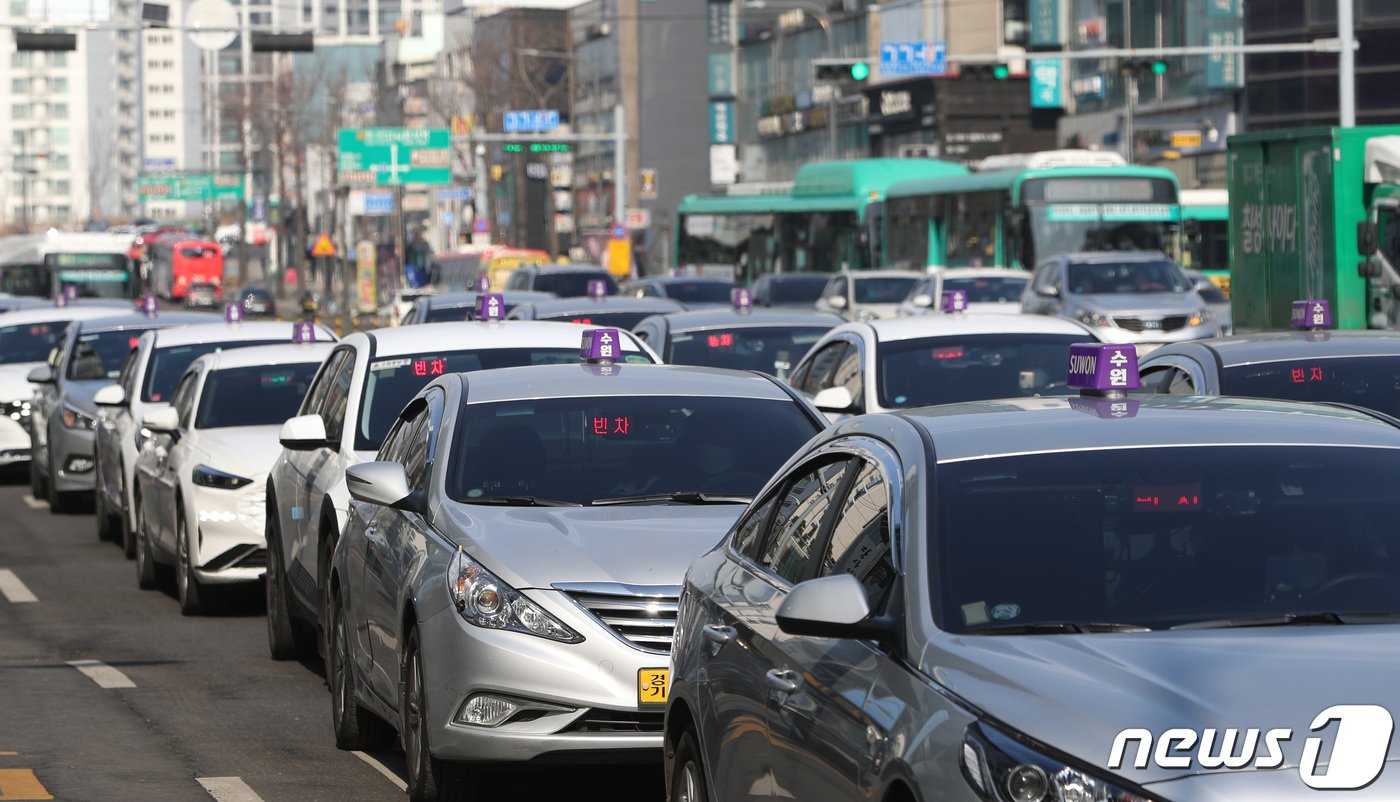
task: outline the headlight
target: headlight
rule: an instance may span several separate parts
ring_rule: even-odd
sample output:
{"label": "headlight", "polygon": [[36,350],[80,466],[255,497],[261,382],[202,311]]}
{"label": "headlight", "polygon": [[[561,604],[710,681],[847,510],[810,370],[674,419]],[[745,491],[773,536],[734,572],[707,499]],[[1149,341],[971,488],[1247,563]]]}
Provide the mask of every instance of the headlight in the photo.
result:
{"label": "headlight", "polygon": [[13,400],[15,401],[5,402],[0,409],[0,413],[18,422],[29,416],[31,408],[31,402],[27,400]]}
{"label": "headlight", "polygon": [[1189,320],[1189,326],[1197,326],[1209,321],[1212,320],[1213,316],[1209,309],[1202,309],[1191,316]]}
{"label": "headlight", "polygon": [[252,483],[252,479],[239,476],[215,469],[205,465],[200,465],[193,468],[192,479],[195,485],[228,490],[238,489]]}
{"label": "headlight", "polygon": [[582,637],[470,558],[460,548],[447,572],[448,592],[458,611],[467,622],[480,627],[525,633],[563,642],[573,643],[583,641]]}
{"label": "headlight", "polygon": [[62,423],[66,428],[90,431],[94,430],[96,422],[94,418],[67,404],[63,404],[61,414]]}
{"label": "headlight", "polygon": [[1151,798],[1123,788],[1097,775],[1038,752],[990,726],[974,722],[965,732],[960,761],[964,777],[982,799],[992,802],[1152,802]]}
{"label": "headlight", "polygon": [[1088,311],[1080,311],[1076,313],[1076,318],[1081,322],[1090,326],[1106,328],[1113,327],[1114,324],[1111,317],[1107,315]]}

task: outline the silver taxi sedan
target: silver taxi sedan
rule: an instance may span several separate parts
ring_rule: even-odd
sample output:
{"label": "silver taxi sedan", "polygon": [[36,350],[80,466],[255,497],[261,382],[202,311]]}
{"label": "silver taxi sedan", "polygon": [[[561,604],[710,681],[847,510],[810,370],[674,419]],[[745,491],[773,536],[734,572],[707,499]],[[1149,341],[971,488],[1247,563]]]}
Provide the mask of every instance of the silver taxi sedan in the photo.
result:
{"label": "silver taxi sedan", "polygon": [[810,311],[743,307],[723,309],[705,309],[647,317],[633,328],[633,334],[653,347],[666,363],[745,370],[756,370],[784,379],[819,339],[844,321],[835,315]]}
{"label": "silver taxi sedan", "polygon": [[809,443],[770,481],[723,541],[691,566],[680,600],[665,729],[670,800],[948,800],[954,802],[1284,802],[1320,799],[1319,788],[1347,789],[1347,800],[1400,799],[1400,744],[1390,738],[1400,699],[1393,677],[1400,651],[1400,508],[1392,482],[1400,469],[1400,427],[1383,416],[1333,407],[1262,400],[1089,396],[979,402],[850,418]]}
{"label": "silver taxi sedan", "polygon": [[658,760],[676,596],[687,565],[726,532],[747,501],[779,465],[824,425],[817,411],[773,378],[753,374],[674,366],[589,364],[514,368],[450,375],[434,380],[406,406],[374,461],[349,467],[346,478],[356,500],[333,555],[330,589],[332,647],[328,667],[337,744],[362,749],[397,728],[405,748],[410,796],[416,799],[455,795],[473,777],[474,763],[511,763],[590,754],[593,760]]}

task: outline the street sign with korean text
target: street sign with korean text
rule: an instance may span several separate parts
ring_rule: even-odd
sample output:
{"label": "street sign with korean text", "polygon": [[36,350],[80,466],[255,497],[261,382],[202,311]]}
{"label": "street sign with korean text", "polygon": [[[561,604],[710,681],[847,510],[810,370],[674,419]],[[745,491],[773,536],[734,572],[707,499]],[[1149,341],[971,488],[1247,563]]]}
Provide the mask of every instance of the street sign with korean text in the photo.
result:
{"label": "street sign with korean text", "polygon": [[468,201],[472,199],[474,193],[471,188],[459,187],[455,187],[447,189],[439,189],[436,193],[436,197],[438,201]]}
{"label": "street sign with korean text", "polygon": [[558,110],[549,109],[539,110],[508,110],[503,113],[503,132],[508,133],[544,133],[553,131],[560,126],[560,114]]}
{"label": "street sign with korean text", "polygon": [[1031,59],[1029,65],[1030,104],[1031,108],[1062,108],[1061,88],[1063,77],[1062,62],[1055,59]]}
{"label": "street sign with korean text", "polygon": [[881,42],[879,67],[882,75],[942,75],[947,73],[947,58],[946,43],[942,41],[911,41],[907,42]]}
{"label": "street sign with korean text", "polygon": [[165,175],[143,175],[138,178],[138,195],[142,201],[188,201],[243,200],[243,175],[219,175],[208,173],[186,173]]}
{"label": "street sign with korean text", "polygon": [[339,130],[337,156],[338,180],[341,185],[375,186],[391,186],[405,184],[422,184],[443,185],[451,183],[451,153],[449,129],[443,128],[410,129],[406,128],[358,128]]}

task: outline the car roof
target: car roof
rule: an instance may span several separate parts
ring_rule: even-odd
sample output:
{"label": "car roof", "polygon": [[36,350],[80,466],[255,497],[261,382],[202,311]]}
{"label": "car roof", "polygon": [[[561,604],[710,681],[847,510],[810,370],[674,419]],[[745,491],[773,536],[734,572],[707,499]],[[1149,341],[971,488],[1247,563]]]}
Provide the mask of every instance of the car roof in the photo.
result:
{"label": "car roof", "polygon": [[591,312],[632,311],[664,313],[674,311],[682,311],[686,308],[675,300],[663,298],[641,298],[630,296],[613,295],[598,299],[583,296],[570,298],[549,299],[524,305],[530,307],[535,314],[540,316]]}
{"label": "car roof", "polygon": [[1031,275],[1030,271],[1012,268],[962,267],[958,268],[947,268],[939,271],[945,279],[956,278],[976,278],[983,277],[1014,278],[1029,281]]}
{"label": "car roof", "polygon": [[205,355],[195,360],[194,365],[202,362],[216,370],[224,369],[284,364],[320,363],[329,355],[335,344],[331,342],[319,342],[307,344],[281,344],[229,349]]}
{"label": "car roof", "polygon": [[523,266],[544,274],[557,273],[606,273],[607,271],[602,266],[589,264],[550,264],[537,266],[527,265]]}
{"label": "car roof", "polygon": [[[348,335],[344,342],[361,350],[373,343],[375,359],[421,353],[435,350],[449,352],[467,349],[496,349],[546,347],[561,347],[576,348],[580,346],[583,332],[601,328],[597,326],[555,322],[510,320],[501,322],[463,321],[433,323],[411,326],[384,328]],[[644,353],[625,331],[622,341],[624,351]]]}
{"label": "car roof", "polygon": [[890,269],[850,271],[834,275],[845,275],[858,280],[882,278],[907,278],[920,279],[930,274],[925,271]]}
{"label": "car roof", "polygon": [[774,326],[809,327],[825,326],[831,328],[846,322],[836,314],[814,311],[803,311],[779,308],[756,307],[744,313],[732,308],[720,307],[664,314],[671,332],[675,332],[713,328],[768,327]]}
{"label": "car roof", "polygon": [[1356,331],[1282,332],[1266,332],[1201,340],[1165,346],[1148,357],[1153,360],[1174,354],[1190,354],[1204,350],[1210,352],[1212,359],[1224,367],[1258,363],[1314,358],[1328,358],[1386,356],[1400,356],[1400,331]]}
{"label": "car roof", "polygon": [[[480,293],[471,290],[470,292],[455,292],[423,296],[419,299],[431,308],[448,308],[464,306],[474,306]],[[507,303],[515,304],[541,300],[549,300],[557,297],[553,292],[510,290],[497,293],[503,296],[503,300]]]}
{"label": "car roof", "polygon": [[927,337],[954,336],[973,334],[1059,334],[1084,336],[1086,342],[1093,342],[1099,339],[1081,324],[1056,316],[1021,314],[981,314],[972,312],[957,314],[937,314],[849,323],[839,327],[836,331],[872,332],[876,340],[883,342],[916,339]]}
{"label": "car roof", "polygon": [[122,308],[116,307],[89,307],[79,306],[55,307],[50,305],[42,308],[21,309],[5,313],[0,318],[0,325],[8,326],[18,324],[53,322],[65,322],[98,318],[131,315],[131,307]]}
{"label": "car roof", "polygon": [[1050,259],[1060,259],[1072,264],[1080,264],[1114,262],[1172,262],[1171,258],[1162,252],[1148,251],[1090,251],[1068,253],[1059,255]]}
{"label": "car roof", "polygon": [[792,396],[768,377],[756,373],[719,369],[669,365],[612,365],[610,375],[601,375],[602,366],[589,364],[516,367],[460,374],[467,387],[467,403],[583,396],[706,396],[765,399],[791,401]]}
{"label": "car roof", "polygon": [[[1119,402],[1090,397],[1064,398],[1032,398],[953,404],[895,412],[930,433],[939,463],[1011,455],[1130,448],[1224,445],[1299,445],[1370,446],[1400,449],[1400,428],[1383,418],[1341,407],[1255,399],[1154,396],[1138,396]],[[1127,403],[1132,414],[1114,419],[1105,405]]]}
{"label": "car roof", "polygon": [[78,329],[83,332],[109,331],[136,328],[146,329],[163,327],[215,323],[222,322],[221,316],[209,313],[187,312],[168,312],[151,317],[141,314],[126,314],[117,316],[97,318],[78,322]]}
{"label": "car roof", "polygon": [[628,284],[634,286],[645,283],[662,285],[690,283],[702,283],[726,285],[734,285],[733,281],[711,276],[699,275],[695,276],[653,276],[640,278]]}
{"label": "car roof", "polygon": [[824,273],[816,273],[796,272],[794,273],[780,273],[766,274],[760,277],[759,281],[775,282],[798,281],[820,281],[824,282],[829,281],[834,274]]}
{"label": "car roof", "polygon": [[[246,321],[236,324],[214,322],[206,324],[158,329],[152,335],[155,339],[154,346],[160,348],[211,342],[231,342],[261,340],[291,342],[293,337],[293,322]],[[323,325],[317,324],[317,339],[324,338],[328,343],[337,339],[332,331]]]}

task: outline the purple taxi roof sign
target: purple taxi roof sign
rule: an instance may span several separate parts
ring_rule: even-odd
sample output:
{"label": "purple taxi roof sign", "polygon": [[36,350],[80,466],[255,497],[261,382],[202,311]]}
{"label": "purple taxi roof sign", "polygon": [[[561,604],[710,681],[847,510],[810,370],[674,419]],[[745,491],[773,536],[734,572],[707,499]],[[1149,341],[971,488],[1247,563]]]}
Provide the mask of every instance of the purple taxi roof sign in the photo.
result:
{"label": "purple taxi roof sign", "polygon": [[314,323],[307,321],[294,322],[293,331],[293,342],[299,344],[307,344],[316,342],[316,331]]}
{"label": "purple taxi roof sign", "polygon": [[489,321],[499,321],[504,319],[506,314],[505,302],[502,295],[497,293],[487,293],[478,296],[475,315],[478,320]]}
{"label": "purple taxi roof sign", "polygon": [[65,296],[70,302],[76,300],[78,296],[77,285],[69,284],[64,286],[63,290]]}
{"label": "purple taxi roof sign", "polygon": [[1114,419],[1131,418],[1136,416],[1140,405],[1138,399],[1124,398],[1094,398],[1072,397],[1068,399],[1069,406],[1074,410],[1105,419]]}
{"label": "purple taxi roof sign", "polygon": [[607,296],[607,285],[605,280],[595,280],[588,281],[587,292],[588,297],[598,299]]}
{"label": "purple taxi roof sign", "polygon": [[619,330],[612,328],[601,328],[584,331],[580,353],[580,358],[588,362],[610,362],[619,358],[621,354],[621,346]]}
{"label": "purple taxi roof sign", "polygon": [[942,292],[941,307],[944,313],[957,313],[966,312],[968,305],[968,296],[966,290],[950,290]]}
{"label": "purple taxi roof sign", "polygon": [[731,290],[731,301],[733,308],[739,311],[749,311],[752,307],[752,294],[750,289],[746,288],[735,288]]}
{"label": "purple taxi roof sign", "polygon": [[474,285],[476,291],[484,293],[490,291],[490,277],[484,272],[478,274],[475,280]]}
{"label": "purple taxi roof sign", "polygon": [[146,295],[142,297],[141,306],[141,311],[148,317],[155,317],[158,312],[158,298],[154,295]]}
{"label": "purple taxi roof sign", "polygon": [[1306,330],[1329,329],[1334,325],[1329,301],[1322,299],[1294,300],[1291,310],[1291,323],[1293,328]]}
{"label": "purple taxi roof sign", "polygon": [[236,303],[230,303],[225,305],[224,314],[225,321],[228,323],[239,323],[243,321],[243,311],[240,305]]}
{"label": "purple taxi roof sign", "polygon": [[58,292],[53,298],[53,302],[54,306],[60,308],[69,306],[69,300],[65,292]]}
{"label": "purple taxi roof sign", "polygon": [[1080,343],[1070,345],[1068,387],[1096,393],[1111,393],[1140,388],[1136,348],[1131,344]]}

